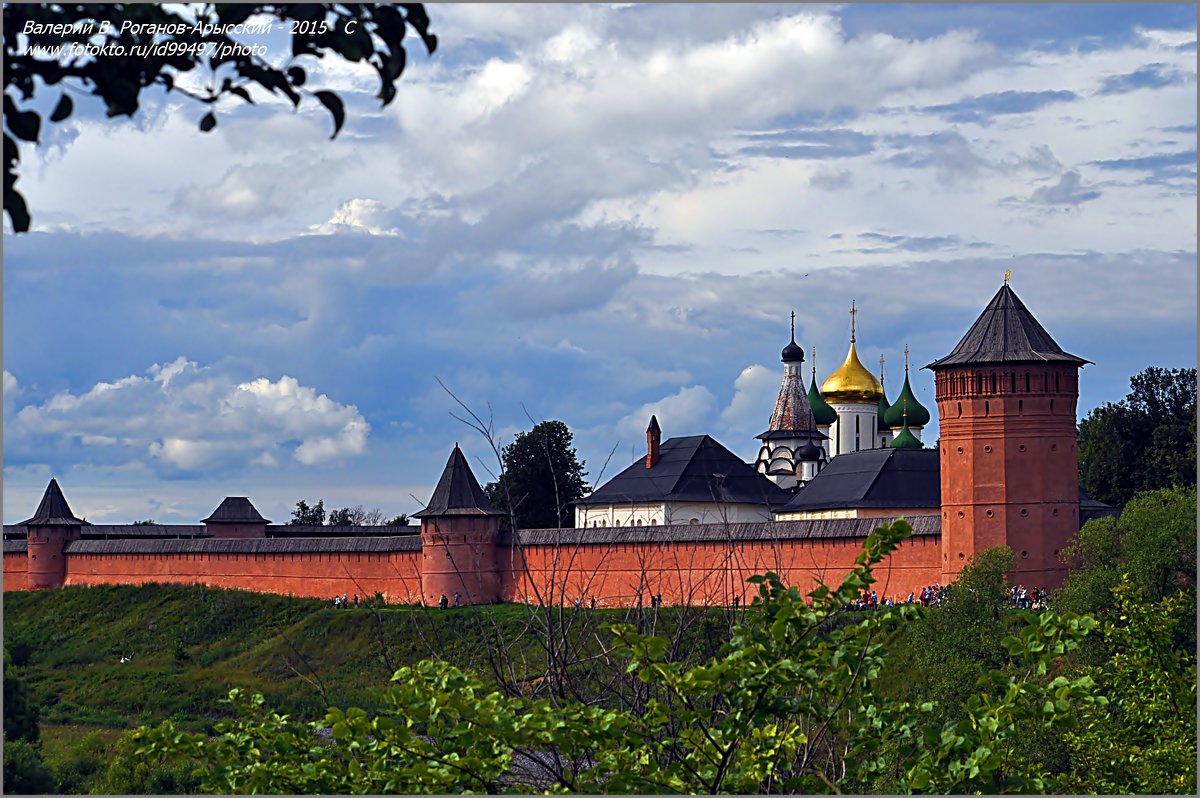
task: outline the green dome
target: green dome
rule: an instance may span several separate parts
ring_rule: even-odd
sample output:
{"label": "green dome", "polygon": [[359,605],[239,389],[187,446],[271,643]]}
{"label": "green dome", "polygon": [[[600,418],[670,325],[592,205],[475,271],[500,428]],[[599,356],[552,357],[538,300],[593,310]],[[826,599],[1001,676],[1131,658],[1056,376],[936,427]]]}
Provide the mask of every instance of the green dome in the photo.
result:
{"label": "green dome", "polygon": [[878,406],[878,428],[882,431],[890,428],[885,419],[887,413],[891,406],[890,406],[886,397],[886,391],[881,396]]}
{"label": "green dome", "polygon": [[833,424],[838,418],[837,412],[825,401],[820,392],[814,379],[808,391],[807,397],[813,413],[814,420],[818,426],[825,426]]}
{"label": "green dome", "polygon": [[901,393],[897,399],[884,414],[883,420],[889,428],[898,428],[903,425],[906,412],[908,423],[912,426],[923,427],[929,424],[931,418],[928,410],[918,402],[911,388],[907,372]]}
{"label": "green dome", "polygon": [[891,447],[899,449],[906,448],[914,448],[919,449],[924,447],[911,431],[907,423],[905,423],[900,431],[891,443]]}

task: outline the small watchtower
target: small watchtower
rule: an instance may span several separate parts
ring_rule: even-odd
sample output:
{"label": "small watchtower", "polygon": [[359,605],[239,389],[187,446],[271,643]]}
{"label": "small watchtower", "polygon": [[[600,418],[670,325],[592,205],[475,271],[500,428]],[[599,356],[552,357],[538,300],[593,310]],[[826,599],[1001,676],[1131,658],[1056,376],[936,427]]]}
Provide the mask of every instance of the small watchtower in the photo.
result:
{"label": "small watchtower", "polygon": [[460,595],[462,604],[494,603],[501,598],[501,583],[497,557],[500,520],[504,513],[493,508],[473,474],[465,457],[456,443],[427,507],[413,516],[421,520],[422,560],[421,578],[423,600],[428,606],[436,605],[443,595],[452,601],[455,594]]}
{"label": "small watchtower", "polygon": [[28,587],[33,590],[61,587],[65,583],[66,563],[64,551],[66,544],[79,538],[80,529],[88,523],[74,516],[56,480],[51,478],[35,515],[20,524],[26,528],[29,561],[28,570]]}
{"label": "small watchtower", "polygon": [[209,536],[216,538],[261,539],[266,537],[266,527],[270,522],[262,516],[247,497],[226,497],[211,515],[203,521]]}

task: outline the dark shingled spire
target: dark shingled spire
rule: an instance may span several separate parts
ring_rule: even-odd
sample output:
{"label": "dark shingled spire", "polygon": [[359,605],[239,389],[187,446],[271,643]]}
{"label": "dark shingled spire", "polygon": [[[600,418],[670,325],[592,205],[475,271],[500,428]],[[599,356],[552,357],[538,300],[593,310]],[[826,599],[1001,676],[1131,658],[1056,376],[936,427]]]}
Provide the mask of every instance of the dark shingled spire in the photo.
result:
{"label": "dark shingled spire", "polygon": [[1034,317],[1009,286],[1004,284],[963,338],[950,354],[929,364],[925,368],[936,370],[953,366],[980,364],[1058,362],[1080,366],[1092,362],[1063,351]]}
{"label": "dark shingled spire", "polygon": [[505,514],[492,507],[472,472],[466,459],[456,444],[427,507],[412,517],[418,518],[468,515],[491,516]]}
{"label": "dark shingled spire", "polygon": [[35,515],[31,518],[20,523],[21,526],[83,526],[89,523],[74,516],[55,478],[51,478]]}
{"label": "dark shingled spire", "polygon": [[212,514],[208,518],[203,519],[202,523],[270,523],[267,519],[263,518],[247,497],[226,497]]}

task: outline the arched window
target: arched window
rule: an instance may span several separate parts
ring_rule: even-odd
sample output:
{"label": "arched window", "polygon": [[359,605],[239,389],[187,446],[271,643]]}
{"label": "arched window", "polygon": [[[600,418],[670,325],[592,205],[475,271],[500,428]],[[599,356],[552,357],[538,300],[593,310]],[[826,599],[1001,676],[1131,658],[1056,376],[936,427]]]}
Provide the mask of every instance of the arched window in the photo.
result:
{"label": "arched window", "polygon": [[976,394],[982,394],[984,389],[983,384],[983,374],[976,374]]}
{"label": "arched window", "polygon": [[1030,384],[1030,373],[1027,371],[1025,374],[1025,392],[1028,393],[1031,391]]}
{"label": "arched window", "polygon": [[960,417],[962,416],[962,405],[961,401],[957,403],[957,416]]}

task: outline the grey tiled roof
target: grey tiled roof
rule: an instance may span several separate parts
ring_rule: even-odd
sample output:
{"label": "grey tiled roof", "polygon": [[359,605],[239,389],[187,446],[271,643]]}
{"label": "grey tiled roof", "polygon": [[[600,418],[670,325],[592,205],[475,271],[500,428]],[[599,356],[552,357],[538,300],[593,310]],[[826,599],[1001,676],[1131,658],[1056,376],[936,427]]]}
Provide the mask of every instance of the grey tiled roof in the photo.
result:
{"label": "grey tiled roof", "polygon": [[3,549],[4,553],[27,553],[27,541],[23,539],[13,540],[5,539],[3,542]]}
{"label": "grey tiled roof", "polygon": [[401,526],[387,525],[299,525],[288,524],[267,526],[266,535],[271,538],[334,537],[389,537],[419,534],[420,528],[416,525]]}
{"label": "grey tiled roof", "polygon": [[467,515],[487,516],[505,514],[492,507],[473,474],[465,457],[456,443],[427,507],[412,517],[416,518]]}
{"label": "grey tiled roof", "polygon": [[959,365],[1012,363],[1061,362],[1080,366],[1092,362],[1063,351],[1006,283],[992,299],[979,317],[951,353],[925,367],[933,370]]}
{"label": "grey tiled roof", "polygon": [[661,443],[659,460],[650,470],[645,467],[646,458],[640,458],[600,488],[577,503],[584,505],[621,504],[636,502],[686,501],[754,504],[780,506],[788,500],[787,493],[708,435],[672,438]]}
{"label": "grey tiled roof", "polygon": [[881,448],[837,455],[778,512],[792,512],[812,510],[871,508],[937,508],[941,506],[939,452],[935,449],[907,449]]}
{"label": "grey tiled roof", "polygon": [[[780,541],[849,538],[865,538],[881,524],[892,519],[859,518],[855,519],[822,519],[798,521],[756,522],[659,526],[601,527],[521,530],[519,538],[522,545],[602,545],[626,543],[741,542],[772,540]],[[940,535],[940,517],[936,515],[920,515],[905,518],[913,526],[914,536]],[[513,540],[511,534],[502,539],[502,544],[512,546]]]}
{"label": "grey tiled roof", "polygon": [[222,539],[215,538],[166,540],[162,539],[136,540],[82,540],[69,543],[64,549],[67,554],[275,554],[330,553],[365,553],[407,551],[421,551],[420,535],[397,537]]}
{"label": "grey tiled roof", "polygon": [[204,519],[204,523],[269,523],[269,521],[262,517],[247,497],[226,497],[212,514],[208,518]]}

